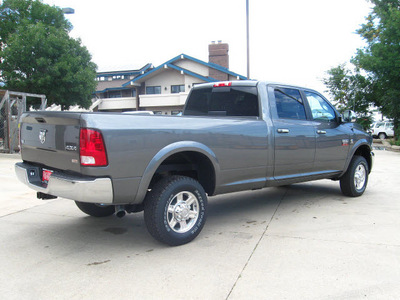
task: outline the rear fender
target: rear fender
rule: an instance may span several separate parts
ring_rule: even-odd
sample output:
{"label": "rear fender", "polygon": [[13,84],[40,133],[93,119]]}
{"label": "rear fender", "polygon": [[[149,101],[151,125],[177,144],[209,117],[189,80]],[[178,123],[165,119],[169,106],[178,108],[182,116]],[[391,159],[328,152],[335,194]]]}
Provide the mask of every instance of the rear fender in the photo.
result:
{"label": "rear fender", "polygon": [[200,153],[204,155],[209,159],[213,166],[215,172],[216,184],[217,187],[219,180],[220,169],[218,160],[214,152],[208,147],[203,144],[197,142],[191,141],[181,141],[169,145],[163,148],[155,155],[146,168],[142,177],[139,187],[138,191],[134,200],[134,204],[142,203],[145,197],[149,187],[151,181],[155,173],[161,164],[170,156],[178,153],[187,151],[196,152]]}

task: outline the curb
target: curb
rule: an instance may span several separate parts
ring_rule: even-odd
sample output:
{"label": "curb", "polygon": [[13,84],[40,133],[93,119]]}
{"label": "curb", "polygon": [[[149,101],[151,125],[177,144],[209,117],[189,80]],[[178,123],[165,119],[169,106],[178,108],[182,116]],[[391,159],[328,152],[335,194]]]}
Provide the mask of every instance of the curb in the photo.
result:
{"label": "curb", "polygon": [[379,150],[381,150],[378,148],[383,148],[386,150],[397,152],[400,152],[400,146],[395,145],[391,145],[387,140],[383,140],[375,139],[373,141],[373,147]]}

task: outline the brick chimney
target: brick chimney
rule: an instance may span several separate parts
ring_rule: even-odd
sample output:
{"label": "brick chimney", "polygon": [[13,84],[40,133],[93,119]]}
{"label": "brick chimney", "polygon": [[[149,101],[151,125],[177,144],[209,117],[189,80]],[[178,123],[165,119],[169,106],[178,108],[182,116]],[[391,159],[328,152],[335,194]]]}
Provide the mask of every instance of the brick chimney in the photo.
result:
{"label": "brick chimney", "polygon": [[[222,43],[222,41],[218,41],[218,43],[213,42],[208,46],[209,52],[209,62],[212,63],[216,64],[228,69],[229,67],[229,54],[228,56],[229,49],[229,45],[226,43]],[[229,80],[229,78],[228,74],[222,72],[211,68],[209,70],[209,77],[215,78],[216,79],[220,81],[224,81]]]}

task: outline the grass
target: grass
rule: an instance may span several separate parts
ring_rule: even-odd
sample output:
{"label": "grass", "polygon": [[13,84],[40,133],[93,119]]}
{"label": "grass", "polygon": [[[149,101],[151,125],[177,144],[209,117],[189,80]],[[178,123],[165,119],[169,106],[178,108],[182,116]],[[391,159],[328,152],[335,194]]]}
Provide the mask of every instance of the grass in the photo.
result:
{"label": "grass", "polygon": [[390,139],[389,142],[392,146],[393,145],[400,146],[400,139],[396,140],[394,139]]}

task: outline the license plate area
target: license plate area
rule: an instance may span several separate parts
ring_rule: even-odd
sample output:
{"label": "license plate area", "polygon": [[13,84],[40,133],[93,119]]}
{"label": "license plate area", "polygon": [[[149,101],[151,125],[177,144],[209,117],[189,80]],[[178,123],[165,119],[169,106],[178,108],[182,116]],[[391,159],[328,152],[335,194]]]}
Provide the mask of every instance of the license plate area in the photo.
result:
{"label": "license plate area", "polygon": [[51,175],[52,175],[53,171],[51,170],[46,169],[42,169],[42,182],[47,184],[49,180]]}

